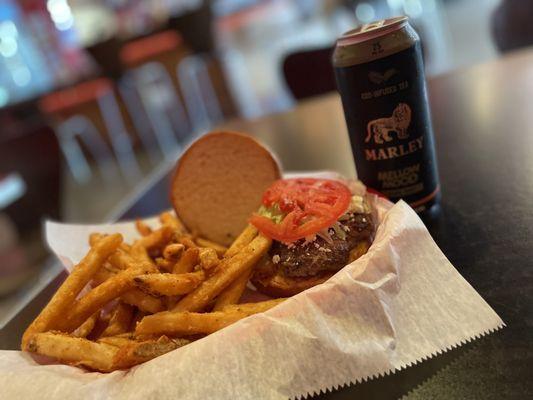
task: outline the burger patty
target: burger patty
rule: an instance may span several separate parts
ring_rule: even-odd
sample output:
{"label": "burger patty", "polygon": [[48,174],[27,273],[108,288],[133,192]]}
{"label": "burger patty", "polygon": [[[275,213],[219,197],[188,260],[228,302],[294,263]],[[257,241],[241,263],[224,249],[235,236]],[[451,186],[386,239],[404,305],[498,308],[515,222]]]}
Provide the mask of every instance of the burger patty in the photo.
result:
{"label": "burger patty", "polygon": [[339,223],[346,236],[343,240],[330,228],[331,243],[319,236],[314,241],[306,243],[303,239],[289,246],[278,241],[274,241],[269,252],[272,262],[288,277],[303,277],[316,276],[328,272],[336,272],[345,266],[349,260],[350,251],[361,241],[372,241],[374,230],[371,214],[351,213]]}

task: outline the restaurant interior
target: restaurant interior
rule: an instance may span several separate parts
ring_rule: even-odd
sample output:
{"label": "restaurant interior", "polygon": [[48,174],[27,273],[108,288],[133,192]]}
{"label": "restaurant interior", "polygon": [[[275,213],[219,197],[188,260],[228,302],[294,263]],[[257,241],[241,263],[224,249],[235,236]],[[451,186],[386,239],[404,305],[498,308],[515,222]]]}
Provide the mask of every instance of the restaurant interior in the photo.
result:
{"label": "restaurant interior", "polygon": [[[43,237],[43,222],[47,220],[75,223],[99,223],[117,220],[148,182],[169,169],[192,140],[233,120],[256,120],[272,114],[288,112],[300,104],[336,90],[330,59],[335,41],[343,32],[371,21],[406,14],[421,38],[427,80],[501,58],[533,44],[533,29],[524,19],[533,14],[532,2],[517,0],[94,0],[3,0],[0,4],[0,329],[34,298],[62,268],[49,251]],[[487,87],[473,95],[482,103]]]}

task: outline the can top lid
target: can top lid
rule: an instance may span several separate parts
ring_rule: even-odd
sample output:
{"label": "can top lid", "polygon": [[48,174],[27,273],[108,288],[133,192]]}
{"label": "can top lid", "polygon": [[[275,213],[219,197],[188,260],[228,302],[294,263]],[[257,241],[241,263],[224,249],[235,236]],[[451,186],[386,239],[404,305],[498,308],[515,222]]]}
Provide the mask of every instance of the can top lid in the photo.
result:
{"label": "can top lid", "polygon": [[386,19],[365,24],[355,29],[346,32],[339,38],[337,42],[339,46],[344,46],[359,43],[376,38],[400,29],[406,25],[408,20],[408,16],[393,17],[395,18]]}

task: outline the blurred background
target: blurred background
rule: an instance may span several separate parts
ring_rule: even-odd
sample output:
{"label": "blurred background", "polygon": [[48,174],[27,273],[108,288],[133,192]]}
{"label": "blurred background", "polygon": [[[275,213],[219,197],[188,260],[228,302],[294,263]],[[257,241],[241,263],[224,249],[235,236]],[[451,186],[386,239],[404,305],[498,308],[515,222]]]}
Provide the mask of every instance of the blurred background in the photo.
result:
{"label": "blurred background", "polygon": [[496,58],[505,52],[533,44],[529,18],[533,13],[531,0],[119,0],[0,0],[0,327],[57,273],[57,264],[50,258],[42,239],[42,221],[48,218],[72,222],[100,222],[115,218],[148,178],[166,172],[189,140],[230,118],[253,118],[290,109],[297,102],[335,89],[328,59],[335,40],[342,32],[364,23],[406,13],[421,37],[428,77]]}

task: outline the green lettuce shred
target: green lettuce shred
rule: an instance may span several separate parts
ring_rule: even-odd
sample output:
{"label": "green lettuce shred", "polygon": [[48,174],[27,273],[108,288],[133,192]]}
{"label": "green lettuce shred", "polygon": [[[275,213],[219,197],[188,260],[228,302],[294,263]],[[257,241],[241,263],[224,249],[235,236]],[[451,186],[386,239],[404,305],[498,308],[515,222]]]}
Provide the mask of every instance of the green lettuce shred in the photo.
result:
{"label": "green lettuce shred", "polygon": [[332,226],[332,228],[336,234],[341,240],[345,240],[346,238],[346,234],[338,222],[335,222]]}
{"label": "green lettuce shred", "polygon": [[262,205],[259,209],[258,212],[259,215],[266,217],[272,220],[274,223],[279,224],[283,219],[285,215],[280,209],[278,204],[274,204],[274,205],[270,207],[266,207]]}

